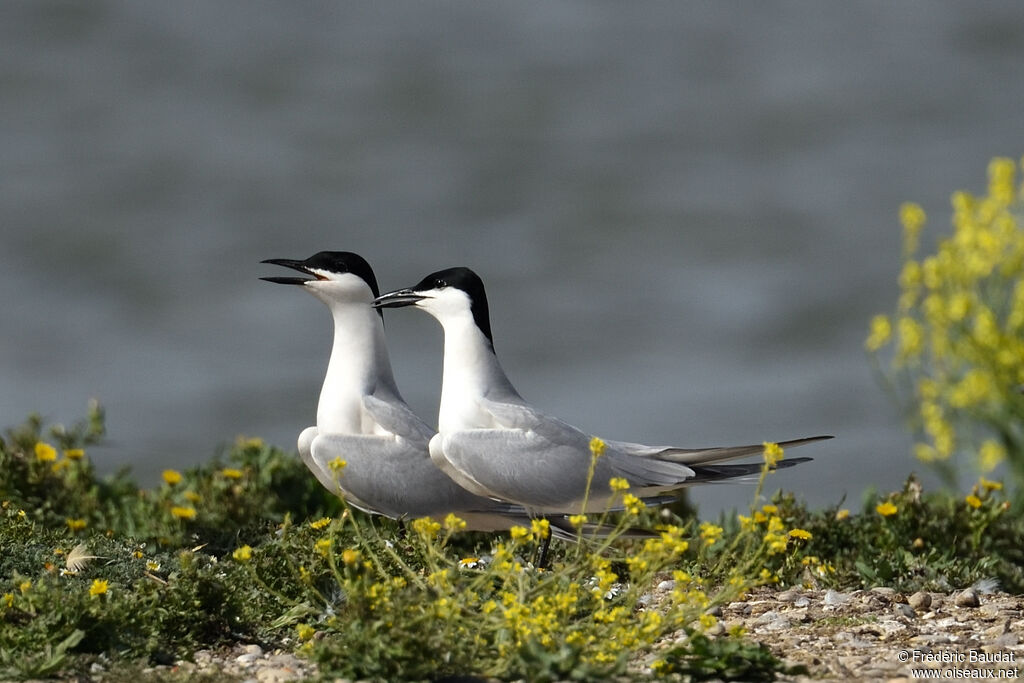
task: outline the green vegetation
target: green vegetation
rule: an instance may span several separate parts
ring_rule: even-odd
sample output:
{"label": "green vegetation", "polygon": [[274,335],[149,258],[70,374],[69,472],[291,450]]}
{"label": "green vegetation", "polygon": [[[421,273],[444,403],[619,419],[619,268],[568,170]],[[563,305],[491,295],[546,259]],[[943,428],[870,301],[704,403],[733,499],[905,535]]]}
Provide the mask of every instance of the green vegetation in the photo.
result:
{"label": "green vegetation", "polygon": [[[867,495],[858,514],[841,510],[809,511],[789,494],[718,524],[696,522],[644,507],[619,481],[610,482],[626,509],[621,515],[587,520],[654,530],[650,538],[613,538],[554,544],[551,570],[535,571],[530,561],[547,529],[543,521],[496,536],[460,532],[461,519],[416,520],[404,525],[355,512],[323,491],[295,457],[255,440],[241,440],[219,459],[184,472],[165,471],[159,487],[140,490],[124,472],[99,480],[87,452],[103,434],[103,413],[94,405],[87,419],[71,429],[50,428],[34,416],[0,441],[0,676],[17,678],[84,672],[101,654],[112,662],[114,676],[128,678],[141,661],[170,662],[199,650],[248,642],[289,649],[317,661],[323,674],[384,680],[421,679],[472,673],[507,679],[590,679],[619,674],[770,680],[781,665],[768,651],[737,634],[703,635],[717,621],[706,610],[764,584],[852,587],[886,584],[903,589],[959,587],[992,576],[1010,591],[1024,588],[1020,542],[1024,525],[997,482],[982,481],[967,498],[922,493],[914,480],[890,496]],[[654,650],[660,638],[681,632],[689,635],[688,643]],[[766,460],[782,456],[769,446]]]}
{"label": "green vegetation", "polygon": [[[952,484],[961,459],[986,475],[1003,463],[1018,486],[1024,485],[1024,257],[1023,203],[1012,159],[996,158],[989,164],[987,195],[978,198],[963,190],[952,195],[952,235],[940,239],[935,254],[917,256],[919,237],[926,220],[924,209],[912,203],[902,205],[900,215],[904,230],[904,265],[899,278],[900,294],[895,314],[875,316],[865,344],[918,436],[914,455],[931,464]],[[891,361],[886,368],[876,356],[883,349],[891,351]]]}
{"label": "green vegetation", "polygon": [[[594,522],[613,527],[610,537],[554,544],[550,568],[537,570],[531,561],[550,528],[544,519],[499,535],[466,534],[458,517],[397,522],[363,515],[327,493],[296,458],[257,439],[242,439],[211,463],[185,471],[165,470],[158,487],[143,490],[124,472],[99,479],[88,452],[104,435],[103,411],[93,404],[86,419],[68,429],[31,417],[0,440],[0,678],[85,675],[100,657],[108,666],[107,681],[137,680],[144,665],[190,658],[195,651],[246,643],[285,648],[317,662],[322,675],[377,680],[426,680],[465,674],[536,681],[627,678],[772,680],[783,666],[766,648],[718,626],[712,609],[764,585],[854,588],[886,585],[903,591],[948,590],[990,579],[1009,592],[1024,592],[1024,499],[1009,500],[1001,482],[980,478],[968,495],[924,491],[912,476],[898,492],[865,494],[859,509],[809,510],[789,493],[713,523],[645,507],[620,479],[591,484],[611,487],[621,514],[569,518],[579,530]],[[1024,483],[1024,237],[1019,228],[1021,201],[1010,160],[992,161],[988,197],[954,194],[954,236],[941,242],[936,255],[914,260],[924,212],[914,204],[902,207],[906,256],[897,315],[875,317],[866,345],[873,355],[892,343],[893,360],[882,372],[920,436],[915,453],[952,479],[957,458],[971,457],[985,475],[1004,463],[1018,484]],[[765,443],[765,464],[755,501],[782,449]],[[594,459],[602,457],[604,444],[597,438],[590,444]],[[345,463],[338,459],[331,469],[344,478]]]}

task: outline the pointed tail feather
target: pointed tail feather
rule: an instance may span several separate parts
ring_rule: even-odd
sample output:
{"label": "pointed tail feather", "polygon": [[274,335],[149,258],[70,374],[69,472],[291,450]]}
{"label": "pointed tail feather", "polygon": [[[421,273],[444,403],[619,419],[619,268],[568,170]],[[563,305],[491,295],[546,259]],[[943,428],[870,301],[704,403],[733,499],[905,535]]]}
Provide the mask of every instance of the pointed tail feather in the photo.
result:
{"label": "pointed tail feather", "polygon": [[[660,449],[652,448],[643,455],[669,461],[691,465],[704,465],[742,457],[761,454],[764,449],[763,443],[743,446],[702,448],[702,449],[664,448]],[[823,435],[777,442],[779,446],[785,449],[834,438],[829,435]]]}
{"label": "pointed tail feather", "polygon": [[[763,463],[749,463],[745,464],[719,465],[697,465],[691,466],[697,476],[685,483],[694,484],[711,483],[734,480],[746,476],[759,475],[764,465]],[[814,459],[808,457],[785,459],[777,463],[771,470],[788,468]]]}

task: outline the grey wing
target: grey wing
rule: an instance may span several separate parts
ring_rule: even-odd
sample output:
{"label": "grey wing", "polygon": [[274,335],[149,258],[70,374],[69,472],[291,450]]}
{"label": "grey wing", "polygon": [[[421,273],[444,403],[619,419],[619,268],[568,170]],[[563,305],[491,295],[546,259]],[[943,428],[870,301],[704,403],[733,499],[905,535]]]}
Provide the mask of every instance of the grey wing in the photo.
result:
{"label": "grey wing", "polygon": [[561,444],[554,443],[535,432],[516,429],[478,429],[460,431],[442,435],[443,457],[456,469],[463,472],[493,497],[531,507],[559,507],[582,499],[586,490],[589,459],[577,443]]}
{"label": "grey wing", "polygon": [[[667,459],[644,457],[618,446],[648,448],[640,445],[614,442],[605,442],[608,447],[600,460],[594,476],[607,477],[604,481],[595,479],[595,485],[604,486],[611,477],[622,477],[627,479],[632,487],[658,487],[675,486],[694,476],[693,471],[684,465]],[[508,427],[532,432],[552,446],[568,445],[583,453],[586,469],[590,464],[590,436],[562,421],[543,414],[528,406],[489,401],[485,400],[481,403],[499,422]]]}
{"label": "grey wing", "polygon": [[325,471],[331,471],[329,463],[336,458],[344,460],[346,465],[338,478],[338,485],[344,493],[364,503],[373,510],[392,517],[435,515],[461,511],[489,511],[500,507],[489,500],[476,496],[459,486],[436,467],[430,460],[425,447],[393,436],[326,434],[315,437],[312,444],[311,457],[318,467]]}
{"label": "grey wing", "polygon": [[510,430],[520,430],[532,432],[553,444],[581,444],[589,450],[590,437],[578,429],[556,418],[551,417],[527,405],[494,401],[483,398],[480,402],[481,407],[491,414],[499,425]]}
{"label": "grey wing", "polygon": [[427,443],[436,432],[414,413],[404,402],[393,400],[383,400],[371,395],[365,395],[362,400],[364,409],[381,428],[406,440]]}
{"label": "grey wing", "polygon": [[[578,433],[576,439],[556,443],[534,431],[487,429],[483,430],[468,430],[442,435],[443,457],[457,470],[466,474],[477,485],[493,497],[523,505],[536,511],[578,512],[574,505],[586,498],[591,459],[588,436]],[[615,451],[607,451],[596,463],[591,484],[590,498],[600,509],[610,494],[609,481],[614,477],[623,477],[643,495],[651,495],[659,490],[677,487],[695,475],[690,468],[677,463],[631,456]]]}
{"label": "grey wing", "polygon": [[[698,448],[690,449],[671,447],[655,447],[625,442],[607,441],[608,446],[625,453],[643,458],[649,458],[686,464],[706,464],[743,457],[763,454],[764,444],[755,444],[742,446]],[[784,449],[833,438],[832,436],[816,436],[777,442]]]}

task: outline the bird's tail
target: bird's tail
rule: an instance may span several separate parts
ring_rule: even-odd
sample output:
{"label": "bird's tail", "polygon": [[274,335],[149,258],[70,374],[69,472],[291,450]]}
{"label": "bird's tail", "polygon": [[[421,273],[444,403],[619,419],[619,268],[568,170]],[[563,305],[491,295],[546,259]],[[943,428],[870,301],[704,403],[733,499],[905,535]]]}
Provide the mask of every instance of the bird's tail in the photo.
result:
{"label": "bird's tail", "polygon": [[[685,485],[723,482],[728,481],[732,483],[744,481],[744,477],[750,477],[753,482],[764,468],[764,463],[747,463],[745,464],[715,465],[690,465],[691,469],[695,472],[695,477],[686,481]],[[814,459],[808,457],[785,459],[775,464],[769,471],[788,468]]]}

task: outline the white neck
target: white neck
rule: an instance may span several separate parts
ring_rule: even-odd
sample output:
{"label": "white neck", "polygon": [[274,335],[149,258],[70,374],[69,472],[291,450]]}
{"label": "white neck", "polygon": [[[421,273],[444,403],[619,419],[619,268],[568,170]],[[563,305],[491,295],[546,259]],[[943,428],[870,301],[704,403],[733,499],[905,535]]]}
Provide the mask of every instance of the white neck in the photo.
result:
{"label": "white neck", "polygon": [[476,325],[468,311],[466,315],[452,316],[442,322],[445,334],[442,387],[438,425],[439,432],[443,433],[467,429],[495,427],[493,418],[479,407],[479,399],[485,397],[494,401],[517,402],[522,401],[502,369],[489,341]]}
{"label": "white neck", "polygon": [[397,398],[398,394],[384,340],[383,322],[378,314],[364,302],[346,303],[331,302],[330,306],[335,326],[333,347],[317,410],[317,426],[321,433],[361,434],[373,429],[363,419],[362,396],[373,394],[380,388],[387,390]]}

